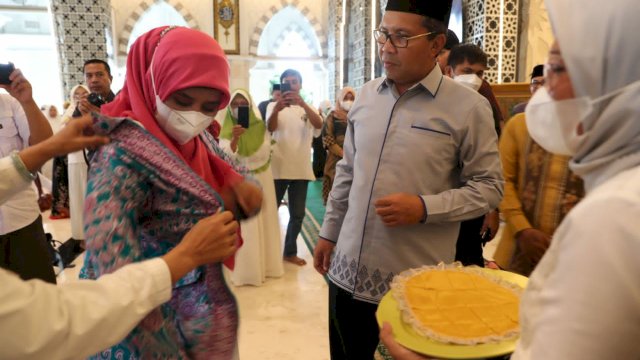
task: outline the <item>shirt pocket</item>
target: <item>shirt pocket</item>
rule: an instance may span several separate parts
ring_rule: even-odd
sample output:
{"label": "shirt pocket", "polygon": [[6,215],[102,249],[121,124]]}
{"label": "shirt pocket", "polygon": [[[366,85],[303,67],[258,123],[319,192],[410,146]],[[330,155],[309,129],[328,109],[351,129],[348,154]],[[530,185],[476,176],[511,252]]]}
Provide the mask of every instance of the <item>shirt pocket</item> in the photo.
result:
{"label": "shirt pocket", "polygon": [[456,152],[457,154],[456,145],[454,139],[448,128],[441,125],[438,122],[427,119],[420,120],[411,122],[407,129],[409,135],[406,139],[404,144],[413,156],[417,156],[426,160],[426,163],[451,162],[455,162]]}
{"label": "shirt pocket", "polygon": [[410,126],[410,130],[413,134],[422,135],[438,138],[445,141],[452,141],[452,134],[446,129],[442,129],[439,127],[434,126],[434,124],[422,121],[415,121]]}

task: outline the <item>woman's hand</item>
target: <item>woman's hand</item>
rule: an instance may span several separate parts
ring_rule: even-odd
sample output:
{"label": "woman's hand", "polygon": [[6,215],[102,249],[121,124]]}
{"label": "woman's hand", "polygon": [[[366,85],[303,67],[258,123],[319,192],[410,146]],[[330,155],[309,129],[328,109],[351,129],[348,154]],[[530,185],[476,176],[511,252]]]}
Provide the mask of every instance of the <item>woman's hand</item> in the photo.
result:
{"label": "woman's hand", "polygon": [[232,130],[232,135],[234,139],[239,139],[246,131],[246,129],[240,125],[234,125],[233,129]]}
{"label": "woman's hand", "polygon": [[395,360],[428,360],[429,358],[425,357],[414,352],[404,347],[395,341],[392,328],[389,323],[385,322],[382,327],[379,336],[381,341],[385,346],[391,355]]}
{"label": "woman's hand", "polygon": [[105,136],[101,136],[93,135],[91,127],[93,121],[90,115],[85,115],[83,117],[71,120],[63,129],[51,137],[35,145],[22,150],[19,154],[25,165],[30,172],[40,168],[47,160],[56,156],[60,156],[86,148],[92,148],[109,143],[109,138]]}
{"label": "woman's hand", "polygon": [[180,243],[168,253],[162,257],[167,264],[170,270],[173,283],[198,266],[210,263],[221,262],[230,256],[236,250],[236,245],[238,222],[234,220],[233,214],[229,211],[217,213],[201,220],[187,232]]}
{"label": "woman's hand", "polygon": [[239,139],[246,131],[246,129],[239,125],[234,125],[232,129],[232,138],[230,142],[230,146],[231,150],[235,153],[237,150],[237,146]]}
{"label": "woman's hand", "polygon": [[232,188],[232,190],[235,196],[237,205],[241,208],[248,217],[256,215],[260,210],[263,197],[262,190],[255,184],[246,180],[239,183]]}

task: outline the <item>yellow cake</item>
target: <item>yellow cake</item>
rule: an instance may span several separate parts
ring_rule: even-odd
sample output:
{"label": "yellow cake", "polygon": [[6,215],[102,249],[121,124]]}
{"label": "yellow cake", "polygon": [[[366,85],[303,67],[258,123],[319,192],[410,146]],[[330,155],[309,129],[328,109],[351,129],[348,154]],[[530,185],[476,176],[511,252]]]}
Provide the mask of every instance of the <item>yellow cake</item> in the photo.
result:
{"label": "yellow cake", "polygon": [[470,345],[511,339],[519,334],[519,304],[521,289],[517,285],[504,281],[477,267],[466,268],[454,265],[446,265],[440,265],[408,270],[395,277],[392,284],[393,294],[400,306],[403,320],[412,326],[415,331],[434,340],[449,343]]}

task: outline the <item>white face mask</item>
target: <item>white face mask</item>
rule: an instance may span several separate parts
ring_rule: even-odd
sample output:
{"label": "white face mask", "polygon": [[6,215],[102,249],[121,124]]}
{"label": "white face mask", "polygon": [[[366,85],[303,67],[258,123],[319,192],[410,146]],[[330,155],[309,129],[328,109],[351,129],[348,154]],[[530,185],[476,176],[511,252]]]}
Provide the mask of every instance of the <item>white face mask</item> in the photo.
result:
{"label": "white face mask", "polygon": [[593,104],[588,97],[577,98],[557,101],[553,100],[545,87],[540,87],[533,96],[526,107],[525,112],[527,127],[531,138],[546,150],[552,153],[571,156],[575,155],[580,146],[586,138],[586,134],[578,134],[578,126],[592,113]]}
{"label": "white face mask", "polygon": [[478,91],[482,84],[482,79],[475,74],[465,74],[461,75],[458,75],[454,76],[454,80],[474,90],[474,91]]}
{"label": "white face mask", "polygon": [[172,109],[162,102],[159,96],[156,95],[157,121],[161,128],[172,138],[181,145],[183,145],[200,134],[213,122],[214,118],[197,111],[179,111]]}
{"label": "white face mask", "polygon": [[173,139],[181,145],[183,145],[200,134],[213,122],[214,118],[206,115],[198,111],[180,111],[172,109],[163,102],[157,94],[155,84],[152,67],[151,72],[152,84],[156,102],[157,120],[160,127]]}
{"label": "white face mask", "polygon": [[352,108],[353,102],[354,101],[343,101],[341,104],[342,108],[346,111],[348,112]]}
{"label": "white face mask", "polygon": [[238,119],[238,107],[234,108],[231,109],[231,113],[233,117],[233,118]]}

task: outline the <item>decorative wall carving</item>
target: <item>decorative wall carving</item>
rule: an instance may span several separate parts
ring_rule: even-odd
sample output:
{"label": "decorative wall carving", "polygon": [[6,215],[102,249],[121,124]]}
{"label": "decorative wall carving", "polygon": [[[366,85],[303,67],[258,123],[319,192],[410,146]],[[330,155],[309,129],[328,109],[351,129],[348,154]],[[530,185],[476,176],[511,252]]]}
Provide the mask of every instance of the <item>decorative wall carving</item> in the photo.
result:
{"label": "decorative wall carving", "polygon": [[72,87],[78,84],[84,83],[83,72],[84,61],[95,58],[107,60],[109,55],[108,48],[112,46],[111,31],[111,7],[110,0],[51,0],[51,9],[53,14],[54,26],[59,54],[63,96],[67,97]]}
{"label": "decorative wall carving", "polygon": [[465,43],[472,43],[482,47],[489,57],[488,64],[489,69],[485,73],[485,78],[491,82],[516,82],[517,69],[519,8],[517,0],[463,0],[464,22],[463,38]]}

